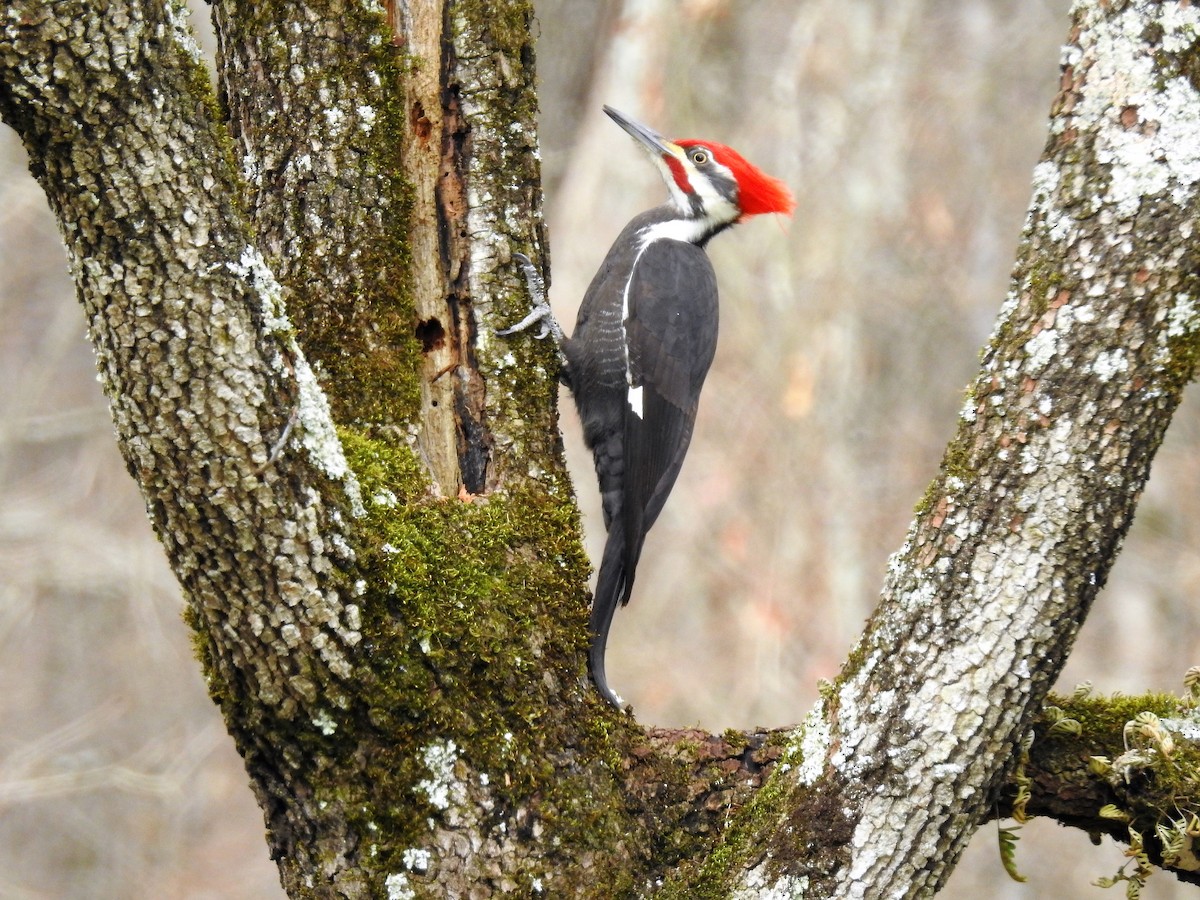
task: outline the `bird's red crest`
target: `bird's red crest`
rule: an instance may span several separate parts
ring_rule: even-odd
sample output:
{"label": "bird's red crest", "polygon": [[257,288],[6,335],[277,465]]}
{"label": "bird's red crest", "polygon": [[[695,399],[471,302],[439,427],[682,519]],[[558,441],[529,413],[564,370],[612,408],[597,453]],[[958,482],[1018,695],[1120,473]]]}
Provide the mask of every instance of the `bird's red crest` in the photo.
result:
{"label": "bird's red crest", "polygon": [[738,183],[738,203],[741,213],[739,221],[755,215],[773,213],[793,214],[795,202],[789,188],[784,182],[765,173],[748,161],[733,149],[715,142],[694,140],[679,140],[678,145],[687,148],[702,146],[708,148],[717,161],[729,168]]}

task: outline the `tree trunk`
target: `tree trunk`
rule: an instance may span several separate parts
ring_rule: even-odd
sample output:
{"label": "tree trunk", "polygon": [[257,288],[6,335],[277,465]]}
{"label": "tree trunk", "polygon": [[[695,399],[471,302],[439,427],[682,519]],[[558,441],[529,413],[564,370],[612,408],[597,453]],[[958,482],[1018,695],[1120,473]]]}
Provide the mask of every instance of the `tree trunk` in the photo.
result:
{"label": "tree trunk", "polygon": [[[509,261],[514,249],[547,263],[540,208],[530,3],[213,3],[219,46],[216,96],[174,0],[19,2],[7,8],[0,50],[0,115],[19,132],[61,227],[124,454],[187,598],[199,656],[266,816],[271,850],[291,896],[812,896],[917,896],[940,888],[979,821],[1014,804],[1008,778],[1036,788],[1016,806],[1095,827],[1096,818],[1056,803],[1054,781],[1018,751],[1120,546],[1153,456],[1197,360],[1197,47],[1200,13],[1174,3],[1077,3],[1047,147],[1009,293],[945,459],[890,570],[882,601],[841,675],[794,733],[733,735],[645,730],[599,701],[584,679],[586,561],[556,428],[556,362],[550,347],[525,338],[500,343],[491,330],[518,317],[527,300]],[[1079,778],[1098,789],[1146,760],[1119,760],[1110,730],[1075,744],[1113,761]],[[1149,835],[1160,807],[1146,803],[1130,819]]]}

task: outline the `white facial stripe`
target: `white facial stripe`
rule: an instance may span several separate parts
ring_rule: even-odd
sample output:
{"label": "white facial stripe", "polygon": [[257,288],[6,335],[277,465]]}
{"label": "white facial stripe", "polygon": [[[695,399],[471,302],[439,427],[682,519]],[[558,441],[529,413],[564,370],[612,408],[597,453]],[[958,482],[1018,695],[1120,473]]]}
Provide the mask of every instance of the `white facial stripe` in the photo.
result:
{"label": "white facial stripe", "polygon": [[[740,210],[715,188],[709,179],[699,174],[689,159],[684,158],[690,182],[703,203],[705,217],[714,223],[724,224],[735,221],[740,214]],[[730,180],[736,182],[732,172],[710,155],[709,169],[719,173]]]}
{"label": "white facial stripe", "polygon": [[736,183],[736,179],[731,170],[715,159],[710,157],[710,161],[709,166],[720,173],[727,179]]}
{"label": "white facial stripe", "polygon": [[[673,174],[668,166],[661,156],[655,154],[652,158],[669,190],[672,201],[680,212],[686,215],[690,213],[691,206],[687,193],[680,188],[676,182]],[[685,169],[688,174],[689,181],[691,181],[694,170],[690,169],[690,163],[685,163]]]}
{"label": "white facial stripe", "polygon": [[[690,158],[689,151],[675,145],[668,145],[679,151],[675,158],[682,167],[689,184],[695,193],[691,195],[679,187],[670,168],[661,156],[653,154],[652,158],[668,188],[673,205],[685,217],[693,217],[696,213],[693,203],[698,198],[703,209],[702,218],[707,221],[709,227],[700,229],[696,234],[711,230],[711,226],[720,226],[736,221],[740,214],[740,209],[717,190],[706,175],[701,174]],[[710,173],[717,173],[736,184],[736,179],[730,169],[716,160],[709,152],[710,160],[705,169]],[[664,235],[694,242],[696,237]],[[685,234],[694,234],[689,229]]]}

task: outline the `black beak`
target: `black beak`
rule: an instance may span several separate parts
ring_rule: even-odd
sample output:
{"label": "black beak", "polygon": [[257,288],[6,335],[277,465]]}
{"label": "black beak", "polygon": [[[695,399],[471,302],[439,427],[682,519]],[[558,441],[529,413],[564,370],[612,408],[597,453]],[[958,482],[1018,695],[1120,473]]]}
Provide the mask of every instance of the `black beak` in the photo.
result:
{"label": "black beak", "polygon": [[628,117],[611,107],[604,105],[604,112],[624,130],[654,154],[659,155],[675,156],[673,145],[652,129]]}

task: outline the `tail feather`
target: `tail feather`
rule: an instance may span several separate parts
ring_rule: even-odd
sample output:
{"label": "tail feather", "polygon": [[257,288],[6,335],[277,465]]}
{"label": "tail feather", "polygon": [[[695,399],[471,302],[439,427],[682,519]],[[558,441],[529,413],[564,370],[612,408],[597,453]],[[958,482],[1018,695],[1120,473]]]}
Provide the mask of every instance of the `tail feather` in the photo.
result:
{"label": "tail feather", "polygon": [[590,675],[598,690],[609,703],[618,708],[622,707],[622,701],[614,691],[608,686],[605,673],[605,655],[608,636],[612,619],[618,604],[627,601],[632,585],[632,573],[626,571],[625,535],[619,515],[612,520],[602,559],[589,620],[591,639],[588,658]]}

